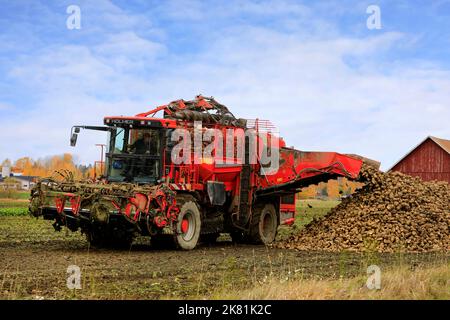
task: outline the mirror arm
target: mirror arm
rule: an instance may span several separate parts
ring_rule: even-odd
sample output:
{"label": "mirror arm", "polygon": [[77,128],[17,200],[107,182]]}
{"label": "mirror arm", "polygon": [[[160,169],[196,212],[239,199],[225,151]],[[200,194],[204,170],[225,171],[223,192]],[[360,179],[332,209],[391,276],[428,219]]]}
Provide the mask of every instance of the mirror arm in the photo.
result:
{"label": "mirror arm", "polygon": [[81,127],[83,129],[93,130],[104,131],[112,131],[116,129],[114,128],[103,126],[72,126],[71,131],[70,145],[73,147],[75,147],[77,140],[77,136],[80,131]]}

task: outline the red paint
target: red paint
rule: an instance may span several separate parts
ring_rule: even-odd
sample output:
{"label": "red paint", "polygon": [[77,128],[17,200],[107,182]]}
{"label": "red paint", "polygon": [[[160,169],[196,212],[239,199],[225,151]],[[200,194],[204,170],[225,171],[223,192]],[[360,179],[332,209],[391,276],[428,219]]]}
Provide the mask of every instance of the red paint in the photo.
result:
{"label": "red paint", "polygon": [[189,223],[188,219],[183,219],[182,222],[181,226],[181,230],[184,234],[185,233],[188,231],[189,227]]}
{"label": "red paint", "polygon": [[61,198],[57,197],[59,198],[55,198],[55,204],[57,211],[59,214],[63,213],[65,204],[65,198]]}
{"label": "red paint", "polygon": [[450,154],[442,148],[430,138],[428,138],[411,152],[391,169],[391,171],[398,171],[408,175],[419,177],[425,181],[437,180],[450,182]]}
{"label": "red paint", "polygon": [[72,197],[70,198],[71,208],[74,215],[78,215],[79,213],[81,201],[81,197]]}
{"label": "red paint", "polygon": [[286,225],[292,226],[290,225],[294,224],[295,220],[295,218],[291,218],[284,220],[283,224]]}
{"label": "red paint", "polygon": [[162,218],[163,217],[157,216],[154,218],[154,222],[156,226],[160,228],[164,228],[167,224],[167,221]]}

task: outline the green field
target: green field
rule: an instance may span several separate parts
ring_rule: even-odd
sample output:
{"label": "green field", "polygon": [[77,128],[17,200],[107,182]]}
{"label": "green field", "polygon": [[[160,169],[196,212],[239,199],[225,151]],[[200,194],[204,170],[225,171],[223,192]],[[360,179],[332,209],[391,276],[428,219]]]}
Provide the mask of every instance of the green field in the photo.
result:
{"label": "green field", "polygon": [[306,199],[304,200],[297,200],[296,211],[296,217],[294,225],[292,227],[284,226],[280,226],[278,234],[278,239],[281,240],[286,238],[290,235],[297,232],[312,221],[314,218],[318,218],[323,216],[327,214],[332,208],[338,205],[341,201],[329,200]]}
{"label": "green field", "polygon": [[296,221],[295,223],[298,227],[302,227],[306,225],[311,222],[314,218],[318,218],[323,216],[340,203],[340,201],[328,200],[323,200],[309,199],[307,200],[298,200],[296,209],[297,213]]}
{"label": "green field", "polygon": [[0,197],[0,216],[13,216],[28,215],[28,202],[29,192],[21,192],[16,194],[17,198],[4,198]]}
{"label": "green field", "polygon": [[0,216],[20,216],[27,215],[28,213],[28,209],[27,207],[23,208],[17,207],[0,207]]}
{"label": "green field", "polygon": [[20,199],[25,200],[29,199],[30,195],[30,192],[28,191],[23,191],[5,190],[7,191],[4,190],[0,191],[0,201],[4,199]]}

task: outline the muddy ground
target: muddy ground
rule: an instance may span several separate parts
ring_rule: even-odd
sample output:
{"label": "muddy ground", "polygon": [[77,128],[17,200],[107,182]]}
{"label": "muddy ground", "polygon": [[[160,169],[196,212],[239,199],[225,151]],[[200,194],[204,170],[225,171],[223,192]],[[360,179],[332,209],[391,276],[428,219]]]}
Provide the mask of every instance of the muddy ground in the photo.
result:
{"label": "muddy ground", "polygon": [[[301,278],[333,279],[365,274],[368,265],[376,264],[383,268],[398,264],[406,264],[412,267],[430,265],[450,261],[450,256],[438,253],[420,254],[397,254],[355,253],[346,252],[342,253],[301,252],[250,245],[234,245],[225,234],[216,245],[201,245],[195,250],[186,252],[170,250],[157,250],[152,248],[146,239],[138,239],[129,250],[91,249],[81,233],[55,232],[50,221],[38,220],[27,216],[9,217],[0,216],[0,299],[51,299],[55,298],[64,299],[148,299],[171,298],[220,298],[221,293],[250,287],[274,277],[283,280]],[[80,266],[82,290],[69,290],[66,285],[68,274],[66,274],[68,265]]]}

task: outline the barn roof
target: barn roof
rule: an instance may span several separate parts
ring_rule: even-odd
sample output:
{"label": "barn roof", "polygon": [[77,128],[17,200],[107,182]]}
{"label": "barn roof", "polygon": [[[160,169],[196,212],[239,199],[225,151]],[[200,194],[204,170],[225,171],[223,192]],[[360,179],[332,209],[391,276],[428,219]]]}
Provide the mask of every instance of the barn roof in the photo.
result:
{"label": "barn roof", "polygon": [[429,138],[435,142],[437,144],[444,150],[448,153],[450,154],[450,140],[441,139],[439,138],[430,136]]}
{"label": "barn roof", "polygon": [[403,157],[392,166],[388,171],[390,171],[413,152],[415,150],[425,142],[430,139],[434,142],[445,151],[450,154],[450,140],[443,139],[432,136],[429,136],[426,138],[416,146],[412,149]]}
{"label": "barn roof", "polygon": [[36,176],[14,176],[12,177],[18,180],[21,180],[31,182],[37,178]]}

